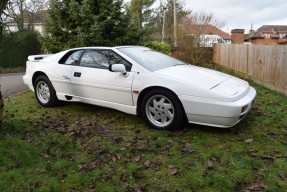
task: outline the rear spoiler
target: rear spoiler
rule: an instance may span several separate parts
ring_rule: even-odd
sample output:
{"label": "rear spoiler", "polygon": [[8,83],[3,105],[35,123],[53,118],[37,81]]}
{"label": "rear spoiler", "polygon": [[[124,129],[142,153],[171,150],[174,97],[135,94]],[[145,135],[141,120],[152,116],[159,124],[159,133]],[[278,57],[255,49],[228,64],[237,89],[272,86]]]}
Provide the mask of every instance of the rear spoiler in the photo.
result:
{"label": "rear spoiler", "polygon": [[28,56],[28,60],[30,61],[34,61],[41,60],[46,57],[51,56],[51,54],[48,54],[44,55],[34,55]]}

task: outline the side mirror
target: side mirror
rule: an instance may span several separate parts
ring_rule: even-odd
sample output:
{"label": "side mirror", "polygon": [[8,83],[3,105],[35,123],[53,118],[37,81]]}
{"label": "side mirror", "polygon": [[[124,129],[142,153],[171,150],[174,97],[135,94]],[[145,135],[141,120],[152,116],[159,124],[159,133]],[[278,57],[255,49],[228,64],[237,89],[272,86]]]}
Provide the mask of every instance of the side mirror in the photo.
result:
{"label": "side mirror", "polygon": [[124,75],[122,76],[127,76],[128,74],[126,70],[126,67],[122,64],[113,64],[109,66],[109,71],[116,72],[120,72]]}

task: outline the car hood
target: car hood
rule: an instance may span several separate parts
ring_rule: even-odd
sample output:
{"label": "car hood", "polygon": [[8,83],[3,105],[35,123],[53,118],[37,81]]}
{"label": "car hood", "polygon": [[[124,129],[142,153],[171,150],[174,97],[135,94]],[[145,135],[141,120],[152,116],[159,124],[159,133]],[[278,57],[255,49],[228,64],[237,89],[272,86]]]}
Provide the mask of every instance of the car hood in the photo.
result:
{"label": "car hood", "polygon": [[191,65],[180,65],[176,66],[163,69],[156,71],[155,72],[159,74],[173,78],[190,83],[191,84],[202,87],[203,88],[209,89],[232,77],[232,76],[219,72],[213,70],[195,66]]}
{"label": "car hood", "polygon": [[247,82],[229,75],[213,70],[195,66],[191,65],[180,65],[171,67],[155,71],[155,73],[159,74],[191,84],[194,86],[207,90],[216,94],[216,95],[220,95],[225,97],[232,98],[238,97],[243,94],[248,90],[249,86]]}

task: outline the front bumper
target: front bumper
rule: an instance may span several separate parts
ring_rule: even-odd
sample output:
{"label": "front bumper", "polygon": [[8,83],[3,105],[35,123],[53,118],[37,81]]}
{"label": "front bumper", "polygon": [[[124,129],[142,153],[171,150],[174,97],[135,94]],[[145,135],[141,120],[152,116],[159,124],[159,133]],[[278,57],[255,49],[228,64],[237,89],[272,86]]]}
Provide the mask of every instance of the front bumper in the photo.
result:
{"label": "front bumper", "polygon": [[[251,107],[256,95],[256,92],[254,88],[250,87],[248,93],[242,97],[235,101],[229,101],[231,102],[224,101],[207,99],[189,96],[179,96],[185,110],[189,123],[192,123],[225,128],[232,127],[242,120],[251,108]],[[242,113],[242,107],[245,107],[245,109]]]}

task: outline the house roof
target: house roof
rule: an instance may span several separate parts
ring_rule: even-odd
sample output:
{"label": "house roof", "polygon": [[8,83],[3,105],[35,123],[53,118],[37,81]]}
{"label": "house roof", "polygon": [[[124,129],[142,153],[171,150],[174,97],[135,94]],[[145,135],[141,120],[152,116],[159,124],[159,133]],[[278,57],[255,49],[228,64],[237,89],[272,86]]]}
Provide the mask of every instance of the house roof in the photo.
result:
{"label": "house roof", "polygon": [[[33,14],[27,10],[24,10],[23,13],[24,23],[28,23],[32,20],[32,16],[34,16],[33,21],[33,23],[44,23],[44,22],[48,17],[48,11],[46,10],[40,10],[34,14]],[[9,21],[5,24],[13,23],[15,23],[17,22],[13,19]]]}
{"label": "house roof", "polygon": [[287,25],[264,25],[257,29],[257,30],[252,32],[245,38],[246,40],[251,39],[261,39],[265,38],[264,32],[265,33],[271,33],[271,38],[277,38],[281,37],[277,34],[280,33],[287,33]]}
{"label": "house roof", "polygon": [[217,35],[221,37],[222,39],[227,40],[231,40],[231,35],[223,31],[212,25],[190,25],[187,31],[192,34],[200,34],[213,35]]}

